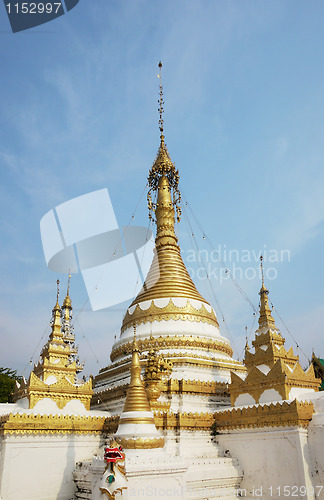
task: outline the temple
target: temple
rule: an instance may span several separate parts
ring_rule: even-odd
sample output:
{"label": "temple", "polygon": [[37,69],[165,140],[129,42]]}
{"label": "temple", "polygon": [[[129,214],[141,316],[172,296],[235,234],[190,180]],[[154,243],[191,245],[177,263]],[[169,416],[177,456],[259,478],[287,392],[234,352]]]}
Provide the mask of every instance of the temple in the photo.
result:
{"label": "temple", "polygon": [[52,500],[91,499],[173,498],[203,500],[263,497],[278,499],[284,495],[313,500],[324,497],[324,432],[324,392],[319,391],[323,374],[321,361],[313,355],[313,364],[304,371],[292,348],[285,349],[285,341],[276,325],[270,307],[261,258],[262,283],[260,291],[259,322],[251,348],[246,344],[243,363],[234,359],[231,344],[221,333],[215,311],[198,291],[183,262],[174,223],[181,218],[179,176],[165,144],[163,90],[160,74],[159,117],[160,138],[157,156],[148,174],[148,214],[156,225],[154,257],[142,289],[125,311],[119,338],[115,340],[110,356],[110,363],[88,382],[77,378],[83,367],[79,361],[72,321],[72,307],[69,278],[66,296],[61,307],[58,288],[52,315],[50,335],[29,378],[15,388],[13,404],[0,405],[0,499]]}

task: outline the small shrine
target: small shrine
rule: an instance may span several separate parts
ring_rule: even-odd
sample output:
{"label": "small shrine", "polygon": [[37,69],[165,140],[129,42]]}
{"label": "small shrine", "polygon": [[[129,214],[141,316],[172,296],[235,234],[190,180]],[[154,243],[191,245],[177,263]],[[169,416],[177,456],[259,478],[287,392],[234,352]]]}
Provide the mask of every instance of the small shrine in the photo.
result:
{"label": "small shrine", "polygon": [[70,402],[74,400],[80,401],[84,406],[85,410],[89,410],[91,398],[93,394],[92,387],[92,378],[86,382],[78,381],[77,374],[84,368],[79,362],[75,345],[75,338],[71,324],[72,314],[72,306],[69,294],[69,283],[66,296],[64,300],[62,310],[59,304],[59,281],[57,281],[57,298],[56,303],[52,311],[51,332],[48,341],[41,351],[39,362],[34,367],[27,382],[23,379],[20,385],[17,383],[13,396],[14,402],[24,398],[28,399],[30,409],[34,408],[37,403],[45,399],[49,398],[57,404],[58,408],[62,409]]}
{"label": "small shrine", "polygon": [[239,374],[232,372],[231,377],[231,382],[229,386],[232,406],[241,406],[247,404],[261,403],[284,400],[292,400],[303,393],[308,393],[312,391],[318,391],[320,380],[316,378],[312,364],[305,372],[299,362],[299,357],[294,355],[292,347],[287,351],[284,346],[285,341],[276,325],[269,306],[268,296],[269,292],[264,283],[262,260],[261,256],[262,285],[259,293],[260,297],[260,306],[259,325],[255,335],[255,339],[252,343],[255,351],[251,352],[247,343],[245,350],[245,357],[243,362],[247,369],[247,373],[244,378]]}

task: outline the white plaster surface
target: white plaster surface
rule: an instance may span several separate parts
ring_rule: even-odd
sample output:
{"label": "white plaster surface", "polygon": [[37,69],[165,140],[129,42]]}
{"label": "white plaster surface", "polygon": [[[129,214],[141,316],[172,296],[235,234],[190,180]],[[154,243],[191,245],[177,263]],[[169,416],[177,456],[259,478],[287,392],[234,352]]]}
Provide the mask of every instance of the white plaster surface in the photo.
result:
{"label": "white plaster surface", "polygon": [[269,374],[270,369],[267,365],[263,364],[259,365],[257,365],[257,367],[260,371],[266,375],[268,372]]}
{"label": "white plaster surface", "polygon": [[249,393],[242,393],[244,394],[240,394],[235,401],[235,407],[240,406],[251,405],[255,404],[256,401],[255,400]]}
{"label": "white plaster surface", "polygon": [[98,435],[56,435],[23,435],[17,436],[7,435],[2,438],[0,460],[0,500],[71,500],[74,496],[75,489],[72,474],[75,467],[75,463],[86,459],[98,452],[103,441]]}
{"label": "white plaster surface", "polygon": [[315,391],[311,389],[307,388],[302,388],[294,387],[290,390],[289,395],[289,400],[291,401],[297,398],[302,400],[306,398],[305,397],[311,393],[315,394]]}
{"label": "white plaster surface", "polygon": [[282,397],[279,392],[272,388],[273,389],[266,389],[261,395],[259,399],[259,403],[264,403],[281,401],[282,399]]}
{"label": "white plaster surface", "polygon": [[[316,393],[310,394],[307,397],[312,400],[315,412],[316,412],[311,421],[308,428],[308,440],[310,452],[311,466],[314,486],[318,488],[324,485],[324,408],[324,391]],[[322,495],[318,498],[324,498],[324,491],[322,491]]]}
{"label": "white plaster surface", "polygon": [[[212,324],[201,322],[203,321],[177,320],[171,320],[164,321],[166,320],[142,323],[137,326],[136,333],[138,338],[145,337],[149,337],[152,332],[153,337],[156,337],[168,335],[174,335],[199,336],[213,339],[217,339],[223,342],[227,345],[230,345],[230,341],[221,335],[218,327]],[[116,341],[113,347],[116,347],[126,342],[133,338],[134,332],[132,325],[123,332],[119,340]]]}
{"label": "white plaster surface", "polygon": [[138,418],[153,419],[153,415],[151,411],[133,411],[129,412],[123,412],[120,418],[120,421],[116,436],[120,438],[131,439],[142,438],[146,439],[151,438],[158,438],[162,437],[161,432],[156,429],[154,422],[150,423],[132,422],[123,422],[123,419],[134,419]]}
{"label": "white plaster surface", "polygon": [[57,382],[57,378],[53,375],[49,376],[46,380],[46,384],[48,385],[51,385]]}
{"label": "white plaster surface", "polygon": [[[216,437],[218,443],[238,459],[244,473],[243,481],[240,487],[245,493],[241,496],[256,498],[255,489],[262,490],[262,498],[267,500],[283,498],[284,490],[286,486],[286,496],[293,497],[292,492],[294,487],[299,493],[298,499],[314,500],[312,475],[311,470],[311,461],[309,447],[307,440],[307,430],[293,427],[275,429],[266,427],[261,429],[245,429],[222,433]],[[300,493],[300,488],[305,486],[308,492],[304,497]]]}

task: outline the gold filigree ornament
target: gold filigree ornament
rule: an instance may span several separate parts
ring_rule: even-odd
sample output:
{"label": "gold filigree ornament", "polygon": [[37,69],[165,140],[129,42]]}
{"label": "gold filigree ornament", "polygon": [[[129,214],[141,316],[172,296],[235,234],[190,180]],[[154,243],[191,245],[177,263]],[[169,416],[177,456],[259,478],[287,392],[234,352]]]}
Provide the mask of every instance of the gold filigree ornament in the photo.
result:
{"label": "gold filigree ornament", "polygon": [[205,431],[210,429],[214,421],[214,417],[212,413],[190,413],[185,412],[181,413],[163,412],[155,412],[154,416],[156,427],[161,430],[198,430]]}
{"label": "gold filigree ornament", "polygon": [[[176,349],[180,348],[204,350],[217,353],[217,352],[226,354],[231,357],[233,353],[233,351],[229,344],[221,340],[201,337],[186,336],[186,335],[181,336],[177,335],[171,336],[166,336],[155,337],[152,339],[148,338],[144,339],[139,339],[138,342],[139,349],[143,352],[155,347],[159,349],[158,350],[171,348]],[[125,356],[131,354],[132,350],[132,343],[131,341],[114,348],[113,349],[110,357],[112,362],[119,357],[123,355]],[[225,364],[234,360],[224,360]]]}
{"label": "gold filigree ornament", "polygon": [[129,449],[148,449],[163,448],[164,444],[164,439],[163,437],[157,438],[133,438],[129,439],[123,438],[119,438],[117,437],[116,439],[118,443],[122,445],[124,448]]}
{"label": "gold filigree ornament", "polygon": [[[201,304],[199,310],[191,305],[189,298],[185,306],[176,306],[170,297],[168,304],[164,307],[158,307],[152,299],[149,307],[145,309],[141,309],[140,303],[139,305],[138,303],[131,314],[128,309],[124,318],[121,333],[123,333],[126,329],[135,324],[137,325],[149,322],[151,323],[155,321],[171,321],[169,320],[177,321],[181,320],[182,321],[200,322],[210,324],[218,328],[219,326],[216,316],[212,308],[208,311],[204,302],[199,301]],[[186,295],[187,291],[183,293]]]}
{"label": "gold filigree ornament", "polygon": [[160,396],[162,391],[162,380],[170,377],[172,369],[172,363],[161,355],[158,355],[157,351],[152,348],[148,353],[146,365],[144,373],[144,381],[147,395],[151,406],[155,403]]}
{"label": "gold filigree ornament", "polygon": [[179,204],[181,199],[181,195],[178,188],[179,180],[179,173],[172,162],[164,141],[164,124],[163,115],[164,111],[163,104],[164,106],[162,81],[161,74],[162,64],[160,61],[159,66],[160,72],[159,76],[160,82],[159,105],[159,118],[160,140],[160,145],[156,159],[149,173],[148,180],[149,191],[147,196],[149,212],[149,218],[154,220],[153,212],[156,212],[158,205],[152,201],[152,193],[156,192],[158,188],[159,182],[162,177],[166,177],[169,185],[173,190],[173,204],[176,208],[177,212],[177,220],[180,221],[181,211]]}

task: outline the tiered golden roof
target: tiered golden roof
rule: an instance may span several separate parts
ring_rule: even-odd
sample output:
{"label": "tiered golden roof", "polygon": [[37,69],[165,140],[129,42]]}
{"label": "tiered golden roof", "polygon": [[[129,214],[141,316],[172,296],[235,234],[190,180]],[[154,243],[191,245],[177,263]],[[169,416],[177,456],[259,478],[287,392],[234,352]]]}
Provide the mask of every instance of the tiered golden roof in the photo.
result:
{"label": "tiered golden roof", "polygon": [[[90,401],[93,393],[91,380],[82,384],[77,379],[76,375],[80,370],[80,366],[75,357],[77,350],[66,341],[62,331],[61,318],[62,312],[58,302],[59,292],[58,288],[59,282],[57,280],[57,300],[52,312],[51,332],[49,336],[49,340],[43,348],[41,353],[39,362],[35,366],[27,382],[23,381],[16,389],[13,395],[15,401],[26,396],[29,400],[29,407],[33,408],[37,402],[45,398],[50,398],[57,403],[59,408],[63,408],[67,402],[77,399],[84,404],[86,409],[90,409]],[[66,315],[72,307],[68,292],[64,302]]]}
{"label": "tiered golden roof", "polygon": [[262,278],[262,286],[260,290],[260,306],[259,327],[256,332],[255,339],[252,343],[255,349],[254,354],[246,347],[245,354],[244,364],[247,368],[247,375],[244,380],[232,371],[231,376],[230,393],[233,407],[239,395],[244,394],[248,394],[253,397],[257,404],[265,390],[274,389],[280,395],[278,399],[286,400],[289,399],[291,388],[300,388],[318,391],[319,382],[316,378],[314,372],[312,364],[305,373],[299,363],[299,357],[294,355],[292,347],[287,351],[284,346],[285,340],[276,326],[268,302],[268,291]]}

